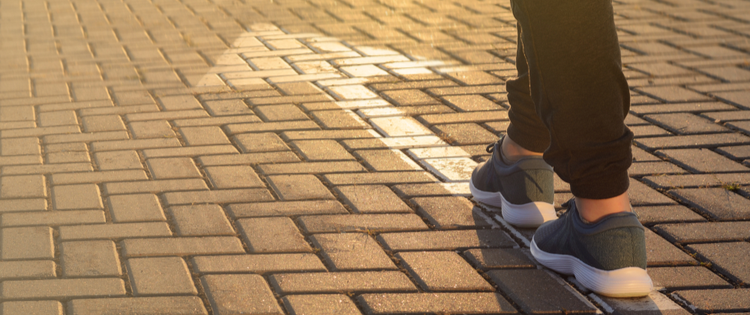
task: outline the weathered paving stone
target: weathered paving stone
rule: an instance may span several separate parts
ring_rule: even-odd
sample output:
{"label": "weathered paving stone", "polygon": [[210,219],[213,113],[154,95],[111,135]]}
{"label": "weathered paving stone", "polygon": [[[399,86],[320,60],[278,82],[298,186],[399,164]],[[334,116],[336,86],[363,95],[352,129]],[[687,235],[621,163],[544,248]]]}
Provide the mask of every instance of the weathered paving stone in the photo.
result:
{"label": "weathered paving stone", "polygon": [[166,219],[157,196],[153,194],[133,194],[131,195],[115,195],[107,198],[107,202],[113,222],[130,222],[153,221],[165,221]]}
{"label": "weathered paving stone", "polygon": [[199,297],[191,296],[172,296],[168,297],[134,297],[112,298],[86,299],[74,299],[68,303],[68,314],[77,315],[103,315],[110,314],[112,310],[118,310],[119,314],[127,315],[148,314],[156,314],[168,312],[175,315],[207,315],[208,313]]}
{"label": "weathered paving stone", "polygon": [[492,143],[498,140],[499,137],[475,123],[464,123],[462,124],[442,124],[433,126],[432,129],[439,135],[447,139],[450,144],[455,145],[483,144]]}
{"label": "weathered paving stone", "polygon": [[198,159],[199,163],[204,166],[217,166],[226,165],[230,166],[266,163],[300,162],[300,158],[292,152],[286,151],[281,152],[272,152],[252,153],[242,154],[220,155],[199,156]]}
{"label": "weathered paving stone", "polygon": [[349,110],[333,110],[331,111],[316,111],[312,112],[312,116],[324,129],[365,129],[371,127],[358,116],[358,115]]}
{"label": "weathered paving stone", "polygon": [[354,160],[355,158],[350,154],[339,144],[333,140],[307,140],[303,141],[295,141],[291,142],[292,147],[299,151],[301,155],[305,160],[310,161],[342,160]]}
{"label": "weathered paving stone", "polygon": [[230,190],[196,191],[188,192],[168,192],[163,194],[162,198],[165,206],[204,203],[236,203],[243,202],[270,201],[274,200],[273,196],[269,193],[267,189],[232,189]]}
{"label": "weathered paving stone", "polygon": [[55,262],[50,260],[27,260],[25,261],[7,261],[0,263],[0,279],[7,280],[7,279],[28,278],[44,279],[45,278],[53,278],[57,275]]}
{"label": "weathered paving stone", "polygon": [[508,116],[506,111],[493,111],[489,112],[469,112],[448,114],[423,115],[418,117],[419,120],[424,122],[429,125],[447,124],[454,123],[467,123],[472,122],[477,123],[482,122],[497,121],[508,120]]}
{"label": "weathered paving stone", "polygon": [[698,263],[694,258],[684,252],[660,236],[648,229],[645,230],[647,258],[647,266],[664,266],[687,265],[694,265]]}
{"label": "weathered paving stone", "polygon": [[2,252],[0,252],[0,256],[3,260],[16,259],[53,259],[54,255],[53,232],[51,228],[46,226],[39,226],[37,227],[27,227],[3,228],[0,232],[2,243]]}
{"label": "weathered paving stone", "polygon": [[302,120],[309,120],[310,118],[305,114],[296,106],[289,104],[285,105],[258,106],[254,108],[260,117],[265,121],[279,121]]}
{"label": "weathered paving stone", "polygon": [[[392,186],[393,191],[404,198],[436,196],[443,196],[460,195],[455,188],[459,186],[467,186],[462,183],[428,183],[424,184],[404,184]],[[470,196],[470,193],[467,187],[465,195]]]}
{"label": "weathered paving stone", "polygon": [[734,159],[746,159],[750,158],[750,144],[745,146],[739,146],[721,147],[716,149],[717,152],[723,154],[728,157]]}
{"label": "weathered paving stone", "polygon": [[310,253],[291,253],[289,254],[262,254],[240,255],[200,256],[192,257],[193,267],[196,272],[205,274],[224,273],[250,272],[260,274],[276,272],[289,272],[304,271],[309,272],[322,271],[326,271],[325,267],[318,257],[314,254]]}
{"label": "weathered paving stone", "polygon": [[395,293],[373,294],[363,294],[358,297],[358,301],[364,308],[367,314],[421,314],[426,312],[433,313],[456,314],[514,314],[518,311],[503,297],[496,293],[484,292],[470,293]]}
{"label": "weathered paving stone", "polygon": [[292,315],[300,315],[304,314],[317,315],[333,314],[352,315],[359,315],[361,313],[353,301],[347,296],[343,294],[318,294],[314,295],[288,295],[282,298],[285,307],[288,313]]}
{"label": "weathered paving stone", "polygon": [[98,240],[94,241],[85,241],[63,242],[60,247],[62,267],[63,275],[67,277],[87,277],[110,276],[120,276],[122,273],[116,247],[113,241],[107,240]]}
{"label": "weathered paving stone", "polygon": [[354,152],[354,155],[364,161],[369,168],[375,171],[408,171],[421,170],[421,167],[399,150],[359,150]]}
{"label": "weathered paving stone", "polygon": [[152,159],[148,159],[146,162],[154,179],[173,179],[180,178],[201,177],[201,175],[193,160],[189,158],[156,158]]}
{"label": "weathered paving stone", "polygon": [[750,137],[745,136],[733,133],[721,133],[720,134],[692,135],[664,137],[640,138],[635,140],[635,142],[646,148],[654,150],[659,149],[686,148],[709,148],[730,145],[738,145],[750,143]]}
{"label": "weathered paving stone", "polygon": [[691,313],[660,292],[658,291],[651,291],[647,296],[639,298],[630,298],[626,299],[618,298],[611,298],[602,296],[598,296],[594,294],[589,294],[590,297],[600,304],[600,307],[606,309],[608,313],[623,314],[633,314],[656,313],[668,315],[686,315]]}
{"label": "weathered paving stone", "polygon": [[473,265],[484,270],[493,269],[503,269],[510,268],[514,269],[527,268],[536,268],[534,261],[530,258],[528,253],[519,249],[501,248],[493,248],[491,249],[472,249],[468,250],[463,253]]}
{"label": "weathered paving stone", "polygon": [[702,266],[686,266],[682,267],[652,267],[647,270],[649,275],[652,279],[656,288],[662,287],[669,289],[690,289],[713,288],[731,288],[731,285],[708,269]]}
{"label": "weathered paving stone", "polygon": [[0,180],[0,198],[13,198],[46,197],[46,186],[44,176],[40,175],[26,175],[24,176],[3,176]]}
{"label": "weathered paving stone", "polygon": [[687,304],[688,308],[695,312],[709,313],[720,312],[743,312],[750,309],[750,289],[743,288],[741,289],[724,289],[702,290],[695,290],[675,291],[672,295]]}
{"label": "weathered paving stone", "polygon": [[364,271],[360,272],[336,272],[314,273],[296,273],[274,274],[269,277],[269,282],[275,291],[284,294],[309,293],[329,293],[352,292],[415,292],[417,289],[404,273],[396,271]]}
{"label": "weathered paving stone", "polygon": [[2,303],[1,310],[2,314],[23,315],[63,315],[63,305],[58,301],[48,301],[11,301]]}
{"label": "weathered paving stone", "polygon": [[284,151],[290,150],[288,146],[283,142],[279,136],[273,133],[255,133],[251,134],[241,134],[231,137],[243,153],[265,152]]}
{"label": "weathered paving stone", "polygon": [[363,172],[367,170],[359,163],[355,161],[336,161],[334,162],[310,162],[294,163],[272,164],[263,164],[258,167],[261,173],[265,175],[294,174],[316,174],[339,173]]}
{"label": "weathered paving stone", "polygon": [[126,239],[121,242],[122,246],[122,255],[126,257],[172,256],[200,255],[221,254],[236,254],[245,253],[243,248],[239,239],[234,237],[185,237],[181,238],[159,238],[137,239]]}
{"label": "weathered paving stone", "polygon": [[170,294],[198,294],[185,261],[179,257],[159,257],[157,258],[131,258],[127,260],[128,274],[134,295],[138,296]]}
{"label": "weathered paving stone", "polygon": [[205,291],[212,308],[215,314],[284,314],[280,306],[263,277],[259,275],[234,274],[232,275],[205,275],[201,277],[201,283]]}
{"label": "weathered paving stone", "polygon": [[378,173],[363,173],[341,174],[327,174],[322,177],[334,186],[347,185],[374,184],[385,184],[422,183],[431,183],[439,181],[427,172],[380,172]]}
{"label": "weathered paving stone", "polygon": [[387,249],[395,251],[412,250],[453,250],[463,248],[485,248],[508,247],[516,246],[516,244],[505,232],[498,230],[461,230],[457,231],[434,231],[414,232],[392,233],[381,233],[377,238],[383,245]]}
{"label": "weathered paving stone", "polygon": [[467,112],[471,111],[494,110],[499,110],[503,108],[495,103],[480,95],[455,95],[453,96],[446,96],[442,98],[461,111]]}
{"label": "weathered paving stone", "polygon": [[677,134],[693,134],[729,132],[726,128],[711,121],[689,113],[669,113],[667,114],[658,114],[646,115],[645,118],[658,124]]}
{"label": "weathered paving stone", "polygon": [[54,299],[82,297],[93,297],[97,296],[101,297],[122,296],[126,294],[124,283],[120,278],[96,278],[94,279],[59,279],[37,280],[18,280],[4,281],[1,290],[3,296],[9,299]]}
{"label": "weathered paving stone", "polygon": [[562,280],[551,275],[546,271],[538,269],[525,269],[521,270],[492,270],[487,273],[503,293],[520,306],[523,311],[530,314],[566,312],[587,313],[596,313],[597,309],[587,300],[577,292],[566,287]]}
{"label": "weathered paving stone", "polygon": [[719,154],[706,149],[685,149],[663,150],[657,151],[656,154],[667,158],[674,163],[694,173],[729,172],[744,172],[750,169],[738,163],[736,163]]}
{"label": "weathered paving stone", "polygon": [[720,242],[723,241],[742,241],[750,237],[750,222],[744,221],[738,221],[736,222],[706,222],[675,224],[661,224],[654,226],[654,229],[670,241],[683,244],[692,243]]}
{"label": "weathered paving stone", "polygon": [[728,220],[741,220],[750,218],[750,200],[747,199],[731,191],[721,188],[704,188],[700,189],[680,189],[670,191],[670,194],[676,197],[683,202],[695,208],[714,219],[723,221]]}
{"label": "weathered paving stone", "polygon": [[33,213],[5,213],[0,216],[3,227],[45,225],[54,226],[80,224],[93,223],[104,223],[106,220],[104,212],[99,210],[83,210],[79,211],[41,211]]}
{"label": "weathered paving stone", "polygon": [[335,198],[327,188],[313,175],[274,175],[267,178],[269,183],[281,200],[287,201],[317,199],[333,199]]}
{"label": "weathered paving stone", "polygon": [[381,136],[372,130],[307,130],[303,131],[283,131],[280,136],[286,141],[305,140],[328,139],[351,139],[374,138]]}
{"label": "weathered paving stone", "polygon": [[74,226],[62,226],[59,228],[61,240],[76,240],[99,239],[115,239],[119,238],[171,236],[172,232],[166,222],[147,222],[143,223],[131,223],[109,224],[84,225]]}
{"label": "weathered paving stone", "polygon": [[[439,252],[432,251],[428,252],[402,252],[397,254],[397,256],[408,270],[423,290],[430,292],[443,291],[494,291],[493,287],[478,274],[477,271],[455,252]],[[444,272],[449,269],[451,272]]]}
{"label": "weathered paving stone", "polygon": [[659,223],[699,222],[703,222],[707,220],[697,213],[692,211],[686,207],[681,205],[664,205],[660,206],[652,206],[634,207],[633,210],[637,215],[642,224],[647,225],[651,225]]}
{"label": "weathered paving stone", "polygon": [[214,166],[212,167],[205,167],[204,170],[206,173],[214,188],[220,189],[235,188],[261,188],[266,186],[250,166]]}
{"label": "weathered paving stone", "polygon": [[425,230],[429,227],[415,214],[348,214],[346,215],[330,215],[304,216],[297,219],[301,228],[310,233],[341,232],[360,232],[364,231],[373,232],[400,231],[406,231]]}
{"label": "weathered paving stone", "polygon": [[656,190],[651,188],[644,184],[636,180],[631,178],[628,193],[630,199],[633,206],[650,205],[661,205],[676,204],[675,201],[667,197],[660,192]]}
{"label": "weathered paving stone", "polygon": [[433,197],[429,198],[416,198],[412,199],[412,203],[416,205],[418,213],[429,220],[429,222],[439,229],[446,229],[470,227],[488,227],[492,225],[485,220],[474,211],[474,205],[466,199],[461,197]]}
{"label": "weathered paving stone", "polygon": [[750,253],[750,243],[744,242],[731,242],[727,243],[694,244],[687,247],[691,250],[696,251],[699,256],[702,260],[711,262],[714,268],[715,268],[737,283],[746,283],[750,281],[750,264],[746,258]]}
{"label": "weathered paving stone", "polygon": [[716,174],[677,175],[671,176],[647,176],[642,178],[642,180],[652,186],[659,188],[688,188],[717,187],[721,187],[730,186],[734,184],[744,185],[750,183],[750,173],[733,173],[723,174],[720,173]]}
{"label": "weathered paving stone", "polygon": [[68,185],[52,186],[52,204],[55,209],[62,210],[97,209],[101,209],[103,208],[99,190],[96,184],[84,184],[80,185]]}
{"label": "weathered paving stone", "polygon": [[358,270],[368,270],[397,269],[395,265],[373,238],[367,234],[363,233],[343,233],[341,234],[316,234],[311,239],[316,247],[321,249],[322,256],[329,265],[334,267],[331,269],[337,271]]}
{"label": "weathered paving stone", "polygon": [[235,233],[231,225],[221,207],[217,205],[190,205],[186,206],[178,206],[172,207],[168,210],[174,223],[176,235],[187,236],[220,235],[234,235]]}
{"label": "weathered paving stone", "polygon": [[287,216],[321,214],[344,214],[348,213],[344,207],[337,201],[333,200],[310,200],[308,201],[288,201],[252,203],[236,204],[231,204],[227,206],[227,213],[234,218],[251,217],[282,216]]}
{"label": "weathered paving stone", "polygon": [[411,208],[407,205],[392,191],[387,186],[381,185],[356,185],[352,186],[339,186],[334,188],[337,194],[342,197],[348,206],[357,213],[403,212],[412,212]]}
{"label": "weathered paving stone", "polygon": [[312,250],[294,223],[290,218],[282,217],[271,217],[267,218],[261,218],[241,219],[236,222],[250,251],[255,253],[294,252],[311,252]]}

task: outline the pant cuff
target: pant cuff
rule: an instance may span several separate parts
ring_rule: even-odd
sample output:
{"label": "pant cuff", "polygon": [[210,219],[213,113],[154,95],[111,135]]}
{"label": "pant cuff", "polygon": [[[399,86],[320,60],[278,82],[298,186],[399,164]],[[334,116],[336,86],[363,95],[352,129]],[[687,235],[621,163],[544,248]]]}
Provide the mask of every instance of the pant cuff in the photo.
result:
{"label": "pant cuff", "polygon": [[595,178],[587,178],[570,183],[571,191],[575,197],[590,199],[606,199],[618,196],[626,192],[629,188],[630,180],[627,171],[624,171],[619,173],[611,174]]}
{"label": "pant cuff", "polygon": [[544,132],[546,133],[541,136],[535,136],[519,131],[517,127],[511,123],[508,127],[506,132],[509,137],[515,142],[523,148],[530,151],[537,152],[545,152],[550,144],[550,140],[549,135],[546,130]]}

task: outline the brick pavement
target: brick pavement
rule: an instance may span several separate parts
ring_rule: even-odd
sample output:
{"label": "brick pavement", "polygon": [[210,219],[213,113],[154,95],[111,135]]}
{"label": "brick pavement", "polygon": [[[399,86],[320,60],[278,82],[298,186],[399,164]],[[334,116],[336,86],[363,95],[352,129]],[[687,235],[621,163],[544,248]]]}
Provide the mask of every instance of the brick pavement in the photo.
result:
{"label": "brick pavement", "polygon": [[[615,11],[633,106],[626,123],[635,131],[632,200],[647,230],[648,264],[658,290],[641,300],[612,300],[590,293],[570,279],[538,268],[526,249],[533,230],[512,228],[492,208],[471,203],[467,181],[474,166],[488,157],[483,147],[507,129],[507,101],[503,81],[514,75],[515,25],[507,0],[427,1],[310,0],[16,0],[0,2],[0,245],[0,307],[5,314],[351,314],[456,313],[737,313],[750,311],[748,279],[750,181],[750,2],[746,0],[616,0]],[[568,186],[557,180],[557,204],[570,197]]]}

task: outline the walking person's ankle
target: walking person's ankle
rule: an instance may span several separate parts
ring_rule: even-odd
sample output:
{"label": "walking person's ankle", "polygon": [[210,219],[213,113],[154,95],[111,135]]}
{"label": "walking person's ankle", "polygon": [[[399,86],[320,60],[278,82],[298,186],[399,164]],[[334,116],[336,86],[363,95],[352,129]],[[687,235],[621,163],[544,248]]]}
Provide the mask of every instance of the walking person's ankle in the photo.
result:
{"label": "walking person's ankle", "polygon": [[593,223],[608,215],[623,212],[631,212],[632,210],[627,191],[622,194],[611,198],[603,199],[592,199],[576,197],[575,200],[576,204],[582,219],[586,222]]}
{"label": "walking person's ankle", "polygon": [[522,147],[517,143],[511,139],[507,134],[502,141],[501,150],[501,154],[503,159],[507,163],[514,163],[522,158],[532,156],[541,156],[544,154],[541,152],[536,152],[528,150]]}

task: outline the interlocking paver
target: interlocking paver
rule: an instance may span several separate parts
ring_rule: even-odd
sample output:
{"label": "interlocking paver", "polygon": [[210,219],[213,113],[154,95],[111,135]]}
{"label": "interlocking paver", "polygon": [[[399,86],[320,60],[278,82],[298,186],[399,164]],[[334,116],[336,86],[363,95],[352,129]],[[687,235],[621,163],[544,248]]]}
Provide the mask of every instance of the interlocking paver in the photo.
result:
{"label": "interlocking paver", "polygon": [[254,253],[285,252],[311,252],[312,250],[309,244],[305,241],[304,237],[291,219],[284,217],[273,217],[269,218],[262,218],[240,219],[236,223],[250,251]]}
{"label": "interlocking paver", "polygon": [[181,238],[158,238],[136,239],[126,239],[122,241],[122,252],[124,257],[174,256],[199,255],[222,254],[234,254],[245,253],[238,238],[232,237],[183,237]]}
{"label": "interlocking paver", "polygon": [[192,259],[195,272],[207,274],[222,273],[251,272],[261,274],[275,272],[302,271],[316,272],[317,271],[326,271],[325,267],[318,257],[314,254],[310,253],[285,253],[280,254],[263,254],[241,255],[201,256],[197,256]]}
{"label": "interlocking paver", "polygon": [[172,236],[172,232],[166,222],[146,222],[144,223],[130,223],[108,224],[83,225],[73,226],[62,226],[59,228],[61,240],[76,240],[99,239],[109,239],[141,237],[165,237]]}
{"label": "interlocking paver", "polygon": [[120,276],[122,272],[116,248],[114,242],[107,240],[97,240],[93,241],[82,241],[62,242],[60,247],[62,266],[62,272],[65,277],[88,277],[111,276]]}
{"label": "interlocking paver", "polygon": [[[431,252],[402,252],[395,255],[400,259],[402,264],[406,267],[422,289],[429,292],[450,291],[494,291],[493,287],[480,275],[476,271],[476,270],[457,254],[452,252],[429,251]],[[450,272],[443,272],[446,270],[450,270]]]}
{"label": "interlocking paver", "polygon": [[281,200],[289,201],[294,200],[319,199],[334,199],[333,195],[330,192],[314,175],[275,175],[268,178],[269,183]]}
{"label": "interlocking paver", "polygon": [[578,313],[595,313],[597,310],[588,300],[578,293],[564,288],[566,284],[562,284],[560,279],[550,274],[546,271],[537,269],[532,269],[528,270],[493,270],[488,272],[489,276],[498,286],[500,290],[504,293],[512,300],[517,303],[524,312],[531,313],[574,311]]}
{"label": "interlocking paver", "polygon": [[352,315],[362,314],[354,303],[348,296],[341,294],[316,294],[314,295],[288,295],[282,298],[285,307],[289,314],[296,315],[306,314],[315,315],[333,314]]}
{"label": "interlocking paver", "polygon": [[434,198],[416,198],[411,200],[417,207],[418,213],[427,218],[429,222],[439,229],[446,229],[470,227],[488,227],[492,225],[474,212],[474,206],[467,199],[459,197],[438,197]]}
{"label": "interlocking paver", "polygon": [[680,267],[667,267],[649,268],[648,272],[654,283],[654,286],[675,289],[724,288],[728,288],[732,287],[729,283],[703,266],[684,266]]}
{"label": "interlocking paver", "polygon": [[397,271],[364,271],[360,272],[337,272],[315,273],[290,273],[274,274],[269,277],[269,282],[275,291],[283,294],[302,293],[328,293],[351,292],[414,292],[417,290],[405,274]]}
{"label": "interlocking paver", "polygon": [[329,265],[333,267],[332,270],[338,271],[353,270],[373,270],[398,269],[395,265],[373,238],[367,234],[361,233],[347,233],[343,234],[317,234],[312,237],[313,244],[317,247],[321,249],[322,256]]}
{"label": "interlocking paver", "polygon": [[124,283],[120,278],[93,278],[91,279],[60,279],[38,280],[22,280],[4,281],[0,290],[5,297],[12,299],[53,299],[83,297],[101,297],[124,296],[126,293]]}
{"label": "interlocking paver", "polygon": [[396,231],[409,231],[424,230],[428,229],[427,225],[415,214],[358,214],[354,215],[328,215],[306,216],[301,217],[297,220],[302,228],[309,233],[344,232],[367,231],[373,232]]}
{"label": "interlocking paver", "polygon": [[234,235],[235,233],[222,208],[217,205],[191,205],[189,206],[176,206],[169,209],[170,216],[174,222],[176,235],[187,236],[216,235]]}
{"label": "interlocking paver", "polygon": [[153,194],[134,194],[130,195],[115,195],[107,198],[107,202],[111,217],[113,222],[129,222],[152,221],[165,221],[166,219],[157,196]]}
{"label": "interlocking paver", "polygon": [[410,212],[413,210],[407,205],[392,191],[387,186],[381,185],[355,185],[351,186],[339,186],[334,188],[337,194],[342,197],[349,207],[357,213],[401,212]]}
{"label": "interlocking paver", "polygon": [[426,312],[457,314],[513,314],[518,312],[504,297],[496,293],[485,292],[469,293],[452,293],[395,293],[373,294],[363,294],[358,297],[358,301],[364,306],[367,314],[389,314],[393,313],[408,314]]}
{"label": "interlocking paver", "polygon": [[94,184],[81,184],[79,185],[58,185],[52,187],[52,205],[55,209],[62,210],[95,209],[102,209],[103,207],[98,186]]}
{"label": "interlocking paver", "polygon": [[381,233],[377,238],[385,248],[396,251],[413,250],[452,250],[462,248],[485,248],[508,247],[516,246],[516,243],[504,232],[496,230],[460,230],[458,231],[432,231],[416,232],[394,233]]}
{"label": "interlocking paver", "polygon": [[207,296],[212,308],[216,314],[284,314],[281,308],[263,277],[258,275],[234,274],[236,275],[205,275],[201,277],[201,283],[206,291]]}
{"label": "interlocking paver", "polygon": [[207,315],[208,313],[199,297],[191,296],[171,296],[169,297],[134,297],[112,298],[86,299],[74,299],[68,303],[68,313],[76,315],[90,314],[93,315],[104,315],[109,313],[113,310],[118,310],[121,314],[133,315],[147,313],[157,314],[162,313],[167,313],[178,315]]}
{"label": "interlocking paver", "polygon": [[750,308],[750,289],[743,288],[739,289],[724,289],[702,290],[693,290],[677,291],[671,294],[681,300],[686,302],[690,309],[699,312],[711,313],[720,311],[725,312],[741,312]]}
{"label": "interlocking paver", "polygon": [[171,294],[196,294],[197,292],[185,261],[179,257],[161,257],[157,258],[131,258],[127,260],[128,275],[131,283],[134,295],[139,296]]}
{"label": "interlocking paver", "polygon": [[690,249],[696,251],[701,259],[712,262],[712,266],[737,283],[746,283],[750,278],[750,274],[747,261],[742,258],[747,256],[750,251],[750,244],[746,242],[731,242],[727,243],[695,244],[689,246]]}
{"label": "interlocking paver", "polygon": [[3,302],[1,308],[2,314],[25,315],[63,315],[63,305],[58,301],[48,301],[23,301]]}

